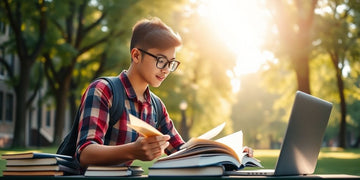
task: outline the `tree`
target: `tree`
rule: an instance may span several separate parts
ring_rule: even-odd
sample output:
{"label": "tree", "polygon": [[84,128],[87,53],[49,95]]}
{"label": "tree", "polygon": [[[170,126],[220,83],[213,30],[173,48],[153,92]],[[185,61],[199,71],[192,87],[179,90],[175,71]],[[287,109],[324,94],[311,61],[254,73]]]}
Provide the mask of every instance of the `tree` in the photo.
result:
{"label": "tree", "polygon": [[[65,112],[74,70],[79,63],[84,60],[89,60],[85,57],[97,56],[94,49],[107,42],[111,39],[119,37],[125,31],[113,28],[105,31],[102,27],[107,25],[108,16],[117,14],[110,14],[116,11],[121,12],[128,7],[130,3],[117,3],[113,1],[93,1],[84,0],[80,1],[53,1],[52,12],[51,16],[52,32],[47,35],[51,40],[48,47],[43,53],[45,69],[45,74],[47,78],[54,96],[56,104],[55,126],[54,139],[54,144],[58,144],[62,141],[65,118]],[[103,53],[101,50],[99,54]]]}
{"label": "tree", "polygon": [[357,21],[356,14],[359,13],[359,8],[356,2],[350,1],[339,1],[336,0],[332,1],[327,1],[322,5],[328,7],[329,12],[322,12],[319,14],[317,27],[318,47],[328,54],[335,71],[338,95],[340,100],[340,111],[341,115],[340,119],[339,142],[339,146],[345,148],[347,147],[346,138],[346,127],[347,105],[346,100],[350,94],[345,94],[346,89],[352,89],[352,84],[348,88],[344,79],[346,78],[345,70],[352,62],[350,61],[357,61],[353,56],[357,57],[359,45],[357,41],[360,34],[359,27],[360,23]]}
{"label": "tree", "polygon": [[305,1],[297,0],[290,1],[274,0],[272,1],[266,1],[269,10],[274,22],[276,29],[275,33],[267,37],[274,37],[274,39],[269,39],[266,48],[270,50],[282,61],[290,61],[290,68],[294,70],[296,74],[298,89],[304,92],[311,93],[309,78],[309,57],[312,47],[312,28],[314,16],[314,10],[318,0]]}
{"label": "tree", "polygon": [[[107,10],[102,11],[107,14],[102,23],[98,24],[97,30],[93,30],[94,35],[90,35],[88,39],[95,39],[99,33],[99,28],[106,30],[106,32],[101,32],[104,33],[114,31],[122,32],[117,35],[114,35],[105,42],[98,45],[87,52],[85,56],[79,58],[79,59],[75,66],[71,81],[71,90],[69,91],[70,119],[73,119],[78,108],[77,107],[80,103],[80,98],[84,90],[89,84],[92,81],[98,77],[103,76],[118,75],[120,70],[127,66],[130,62],[128,54],[128,48],[126,42],[129,42],[128,36],[130,37],[131,24],[137,16],[133,15],[127,15],[137,1],[123,1],[123,3],[116,6],[112,6],[111,9],[106,8]],[[107,5],[106,3],[100,6],[108,6],[112,4]],[[131,17],[133,18],[126,18]]]}
{"label": "tree", "polygon": [[[19,75],[17,75],[8,68],[9,74],[15,90],[16,98],[16,112],[14,134],[13,138],[14,140],[12,146],[15,147],[25,147],[25,124],[26,126],[25,118],[27,108],[31,102],[32,98],[28,99],[28,95],[30,80],[30,75],[32,67],[44,47],[45,35],[47,28],[47,9],[48,5],[47,1],[24,1],[18,0],[12,1],[6,0],[2,0],[0,8],[3,11],[1,15],[7,22],[10,26],[13,32],[13,34],[10,40],[10,44],[14,43],[15,49],[20,62],[20,66]],[[10,67],[5,60],[1,58],[1,62],[7,67]]]}

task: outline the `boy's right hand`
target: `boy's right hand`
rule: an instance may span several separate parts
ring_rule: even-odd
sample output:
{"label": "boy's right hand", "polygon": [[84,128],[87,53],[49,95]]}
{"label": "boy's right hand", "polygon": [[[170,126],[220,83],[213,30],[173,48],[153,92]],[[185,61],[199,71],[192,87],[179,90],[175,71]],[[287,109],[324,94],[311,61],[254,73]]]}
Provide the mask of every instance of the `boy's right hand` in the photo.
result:
{"label": "boy's right hand", "polygon": [[170,135],[164,135],[162,136],[143,137],[141,135],[134,143],[134,159],[138,159],[144,161],[150,161],[161,156],[164,151],[164,150],[169,144],[168,140],[170,139]]}

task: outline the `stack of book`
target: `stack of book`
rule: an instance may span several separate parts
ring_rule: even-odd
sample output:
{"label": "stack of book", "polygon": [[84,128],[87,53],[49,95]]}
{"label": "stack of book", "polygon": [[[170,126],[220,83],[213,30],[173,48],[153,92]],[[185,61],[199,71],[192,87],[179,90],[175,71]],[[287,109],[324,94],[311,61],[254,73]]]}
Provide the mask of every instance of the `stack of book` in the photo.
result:
{"label": "stack of book", "polygon": [[10,153],[2,154],[1,158],[6,160],[6,168],[3,172],[3,176],[53,176],[72,175],[76,175],[81,173],[74,162],[72,157],[63,155],[46,153],[30,152],[24,153]]}
{"label": "stack of book", "polygon": [[98,166],[90,165],[85,172],[84,176],[140,176],[142,175],[144,171],[141,167],[137,166]]}

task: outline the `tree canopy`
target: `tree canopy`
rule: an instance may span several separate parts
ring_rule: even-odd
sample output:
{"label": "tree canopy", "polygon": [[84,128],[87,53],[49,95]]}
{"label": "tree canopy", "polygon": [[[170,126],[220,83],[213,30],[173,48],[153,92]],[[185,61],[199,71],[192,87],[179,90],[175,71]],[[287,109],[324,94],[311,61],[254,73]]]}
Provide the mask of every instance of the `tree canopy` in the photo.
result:
{"label": "tree canopy", "polygon": [[[150,1],[144,0],[78,0],[27,1],[21,0],[2,0],[0,4],[0,20],[13,30],[8,39],[1,41],[0,46],[8,53],[16,53],[20,62],[20,70],[13,73],[6,58],[0,57],[1,66],[5,68],[10,76],[8,83],[12,85],[16,94],[16,119],[14,137],[14,146],[25,146],[25,114],[37,91],[42,87],[47,87],[47,99],[51,101],[55,112],[55,136],[54,145],[59,144],[65,132],[65,120],[73,118],[79,104],[81,95],[92,80],[101,76],[117,75],[130,65],[129,45],[132,25],[142,18],[158,17],[180,34],[183,40],[183,45],[175,57],[182,63],[177,71],[173,72],[159,88],[151,88],[164,102],[170,115],[182,135],[187,138],[194,137],[223,122],[228,122],[222,135],[243,129],[245,143],[251,146],[265,148],[277,148],[281,142],[296,90],[301,90],[334,103],[334,107],[325,138],[326,144],[347,147],[351,145],[360,146],[360,113],[358,109],[360,105],[360,70],[359,51],[360,6],[358,1],[326,0],[303,1],[299,0],[280,0],[256,1],[265,13],[268,20],[260,50],[273,55],[256,72],[235,76],[240,55],[251,48],[244,46],[236,52],[223,37],[232,31],[220,32],[216,26],[224,26],[219,20],[231,19],[234,25],[222,29],[231,29],[245,37],[243,30],[252,27],[234,14],[221,16],[212,23],[204,11],[208,4],[222,5],[233,2],[229,0],[194,1],[190,0],[173,1],[163,0]],[[229,11],[243,11],[242,6],[250,8],[247,1],[236,2]],[[240,90],[236,93],[233,82],[234,78],[241,82]],[[178,108],[181,102],[187,102],[187,109],[182,111]],[[241,60],[251,64],[256,60],[251,57]],[[249,13],[248,19],[253,20],[258,15]],[[71,112],[69,116],[65,115],[67,110]]]}

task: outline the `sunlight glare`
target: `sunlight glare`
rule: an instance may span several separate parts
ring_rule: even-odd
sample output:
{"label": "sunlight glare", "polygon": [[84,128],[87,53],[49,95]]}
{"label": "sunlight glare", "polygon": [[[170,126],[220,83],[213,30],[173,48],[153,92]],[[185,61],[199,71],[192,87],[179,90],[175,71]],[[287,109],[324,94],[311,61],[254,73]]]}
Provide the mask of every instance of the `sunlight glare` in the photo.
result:
{"label": "sunlight glare", "polygon": [[215,28],[216,35],[223,40],[226,44],[237,56],[237,62],[235,67],[231,71],[235,72],[231,74],[227,73],[232,80],[231,81],[234,93],[238,91],[240,87],[240,76],[251,73],[257,72],[261,66],[268,58],[266,53],[261,53],[260,47],[262,43],[267,20],[266,21],[267,11],[258,6],[257,1],[240,0],[207,0],[201,2],[197,12]]}

